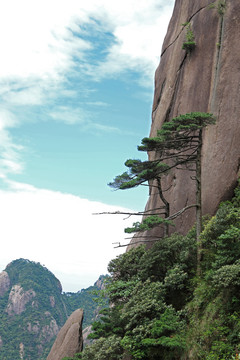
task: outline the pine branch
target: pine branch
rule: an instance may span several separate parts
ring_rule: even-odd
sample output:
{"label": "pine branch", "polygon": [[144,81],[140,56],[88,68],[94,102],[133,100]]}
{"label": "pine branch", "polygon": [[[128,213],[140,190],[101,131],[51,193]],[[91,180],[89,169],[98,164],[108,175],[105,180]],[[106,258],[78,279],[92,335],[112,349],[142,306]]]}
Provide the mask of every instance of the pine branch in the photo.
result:
{"label": "pine branch", "polygon": [[[157,236],[151,236],[145,235],[147,236],[141,235],[143,236],[137,236],[138,240],[140,238],[145,238],[145,240],[139,240],[133,243],[134,244],[128,243],[130,244],[121,245],[119,241],[118,244],[120,244],[116,247],[113,248],[124,247],[125,247],[129,245],[133,245],[141,242],[145,243],[155,241],[157,241],[161,239],[161,237],[159,237],[155,239],[150,240],[146,240],[146,238],[148,239],[152,237],[154,238]],[[177,212],[167,218],[164,219],[166,220],[172,220],[176,218],[181,215],[187,210],[194,207],[197,207],[197,204],[194,204],[187,206],[183,208]],[[131,238],[124,238],[127,239],[133,239]],[[115,244],[114,242],[113,244]]]}

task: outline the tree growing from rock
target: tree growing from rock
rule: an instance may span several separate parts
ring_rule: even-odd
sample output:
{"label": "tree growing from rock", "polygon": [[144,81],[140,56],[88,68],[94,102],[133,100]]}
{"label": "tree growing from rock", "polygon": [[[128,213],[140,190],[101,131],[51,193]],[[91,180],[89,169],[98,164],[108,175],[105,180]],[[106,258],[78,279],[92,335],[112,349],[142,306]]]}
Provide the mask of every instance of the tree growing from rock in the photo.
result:
{"label": "tree growing from rock", "polygon": [[[113,182],[108,184],[111,187],[122,190],[136,187],[140,185],[145,185],[157,188],[158,194],[163,204],[160,208],[152,210],[151,213],[147,218],[143,219],[142,223],[138,222],[133,224],[133,227],[125,229],[125,232],[129,233],[147,230],[155,226],[165,223],[165,234],[168,235],[168,223],[170,223],[161,216],[168,218],[170,213],[169,212],[169,204],[164,195],[162,190],[161,179],[163,175],[168,173],[169,167],[167,164],[162,162],[161,159],[153,161],[145,161],[128,159],[125,164],[128,168],[128,172],[124,172],[123,174],[116,176]],[[156,180],[155,184],[151,183],[148,183],[153,180]]]}
{"label": "tree growing from rock", "polygon": [[[157,188],[159,196],[164,205],[160,208],[161,214],[144,213],[144,218],[142,222],[133,224],[133,228],[127,228],[125,232],[135,232],[148,230],[165,222],[165,235],[168,235],[168,230],[169,220],[177,216],[190,207],[196,206],[196,238],[198,246],[200,247],[200,235],[202,227],[201,184],[201,163],[202,139],[203,129],[207,126],[215,123],[215,118],[211,113],[194,112],[176,117],[170,121],[164,123],[162,127],[157,133],[157,137],[147,137],[143,139],[141,145],[137,147],[139,151],[156,152],[156,159],[147,161],[135,160],[127,160],[125,164],[129,170],[115,177],[114,181],[108,184],[114,188],[124,190],[143,185],[147,182],[149,186]],[[195,173],[191,178],[196,181],[196,203],[182,209],[177,213],[170,216],[170,211],[169,204],[163,193],[161,182],[162,177],[170,172],[173,168],[189,170]],[[200,262],[200,248],[198,254],[198,265]],[[156,210],[152,208],[152,213]]]}

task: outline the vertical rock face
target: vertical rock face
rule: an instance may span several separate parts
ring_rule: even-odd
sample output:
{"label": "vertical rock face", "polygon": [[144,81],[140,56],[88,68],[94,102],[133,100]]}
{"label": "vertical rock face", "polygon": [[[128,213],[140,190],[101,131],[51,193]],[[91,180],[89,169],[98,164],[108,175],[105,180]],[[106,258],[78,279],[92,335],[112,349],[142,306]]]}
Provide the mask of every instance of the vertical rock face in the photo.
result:
{"label": "vertical rock face", "polygon": [[16,315],[18,315],[25,311],[26,304],[30,302],[36,295],[36,294],[32,289],[27,291],[24,291],[22,287],[19,285],[14,285],[11,290],[9,297],[8,304],[6,310],[9,316]]}
{"label": "vertical rock face", "polygon": [[[226,0],[222,15],[218,10],[219,1],[215,1],[213,8],[208,6],[214,2],[210,0],[176,0],[175,6],[162,49],[161,61],[155,75],[155,90],[152,113],[152,123],[150,136],[155,136],[163,123],[178,115],[196,111],[213,113],[217,119],[216,125],[210,126],[204,130],[202,158],[202,195],[203,213],[214,214],[220,202],[230,197],[236,184],[239,173],[240,161],[240,56],[239,46],[240,20],[240,0]],[[187,171],[175,170],[166,179],[164,186],[166,190],[170,185],[170,190],[165,193],[166,197],[170,204],[172,214],[188,205],[195,204],[195,182],[191,180]],[[174,231],[186,233],[195,221],[195,209],[186,212],[176,220]],[[195,37],[196,47],[190,54],[181,48],[186,38],[186,28],[182,24],[190,22]],[[147,206],[147,210],[159,207],[158,197],[154,190],[150,190],[150,196]],[[157,155],[150,152],[149,156],[152,161]]]}
{"label": "vertical rock face", "polygon": [[65,357],[70,357],[75,355],[75,353],[82,351],[83,341],[82,336],[82,332],[83,310],[81,309],[76,309],[68,319],[62,328],[59,332],[57,337],[47,358],[47,360],[60,360]]}
{"label": "vertical rock face", "polygon": [[4,295],[10,288],[10,279],[7,272],[6,271],[2,271],[0,274],[0,297],[4,296]]}

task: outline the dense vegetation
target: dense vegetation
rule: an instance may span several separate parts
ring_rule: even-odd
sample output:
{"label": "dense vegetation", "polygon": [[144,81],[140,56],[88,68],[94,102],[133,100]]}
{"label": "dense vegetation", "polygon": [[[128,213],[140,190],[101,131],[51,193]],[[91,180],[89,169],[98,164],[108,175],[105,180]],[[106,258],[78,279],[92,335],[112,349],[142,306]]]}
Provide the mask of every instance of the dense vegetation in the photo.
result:
{"label": "dense vegetation", "polygon": [[223,360],[238,359],[238,352],[240,348],[240,189],[238,185],[232,202],[228,201],[221,204],[215,216],[204,220],[201,236],[201,272],[197,275],[197,260],[196,229],[194,228],[185,236],[175,234],[157,241],[151,249],[147,250],[142,246],[135,248],[111,261],[109,265],[110,278],[106,290],[113,306],[104,310],[101,319],[93,324],[94,333],[90,336],[96,339],[93,345],[86,347],[82,354],[76,354],[74,359],[91,360],[119,360],[127,358],[146,360],[182,360],[192,359]]}
{"label": "dense vegetation", "polygon": [[[98,305],[94,300],[99,289],[97,285],[82,290],[76,293],[62,293],[62,288],[58,279],[45,267],[38,263],[23,259],[18,259],[10,263],[5,270],[9,275],[11,286],[0,299],[0,360],[14,360],[20,358],[20,344],[22,344],[22,355],[24,360],[45,360],[56,337],[57,330],[61,328],[70,314],[78,308],[84,308],[84,322],[83,326],[87,326],[92,322],[98,307]],[[20,285],[23,293],[29,290],[34,290],[35,295],[25,306],[24,311],[19,314],[13,313],[10,316],[6,311],[9,301],[10,291],[14,285]],[[101,276],[99,283],[103,280]]]}

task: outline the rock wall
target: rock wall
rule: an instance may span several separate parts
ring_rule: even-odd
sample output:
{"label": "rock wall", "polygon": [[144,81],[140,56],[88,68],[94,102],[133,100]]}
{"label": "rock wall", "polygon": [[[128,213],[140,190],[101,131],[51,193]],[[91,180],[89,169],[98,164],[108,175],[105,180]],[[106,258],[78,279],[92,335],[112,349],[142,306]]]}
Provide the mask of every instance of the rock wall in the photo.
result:
{"label": "rock wall", "polygon": [[[213,113],[217,119],[216,125],[204,129],[202,159],[202,194],[203,214],[214,214],[220,202],[231,197],[239,175],[240,159],[240,55],[239,47],[240,19],[240,0],[226,0],[224,14],[220,14],[218,10],[219,0],[215,1],[214,7],[209,7],[213,0],[176,0],[174,9],[162,49],[161,59],[155,75],[155,89],[152,113],[152,123],[150,136],[154,136],[163,123],[178,115],[196,111]],[[175,170],[167,177],[163,187],[170,190],[165,193],[171,207],[171,214],[190,204],[195,204],[195,182],[190,179],[190,175],[185,171]],[[195,222],[195,209],[190,209],[178,218],[174,230],[185,234]],[[186,38],[186,28],[182,24],[190,22],[195,37],[196,47],[190,54],[181,48]],[[150,189],[150,196],[146,209],[152,209],[160,206],[157,193]],[[150,159],[154,159],[157,154],[149,153]],[[155,230],[155,235],[159,235]],[[136,237],[133,242],[137,241]]]}
{"label": "rock wall", "polygon": [[32,289],[25,291],[23,289],[20,285],[14,285],[11,289],[11,291],[9,295],[8,304],[6,310],[9,316],[18,315],[25,311],[26,304],[27,305],[36,295],[35,291],[32,290]]}

